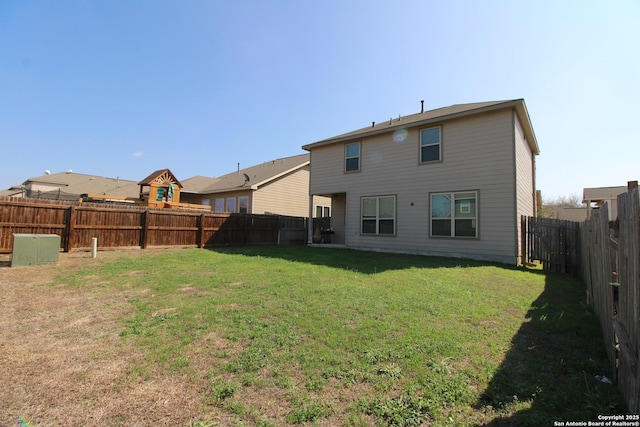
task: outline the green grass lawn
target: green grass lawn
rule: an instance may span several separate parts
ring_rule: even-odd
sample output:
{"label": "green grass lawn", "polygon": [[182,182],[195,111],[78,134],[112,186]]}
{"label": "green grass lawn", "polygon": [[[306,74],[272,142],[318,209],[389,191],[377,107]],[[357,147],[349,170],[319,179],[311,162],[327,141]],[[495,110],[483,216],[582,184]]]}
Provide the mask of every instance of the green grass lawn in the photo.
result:
{"label": "green grass lawn", "polygon": [[582,283],[566,276],[464,260],[305,247],[245,247],[216,250],[187,250],[123,258],[60,279],[76,286],[85,286],[89,273],[93,282],[104,280],[103,292],[126,292],[134,314],[122,319],[121,350],[134,349],[142,355],[129,373],[132,384],[159,374],[191,378],[201,398],[199,413],[193,414],[191,426],[215,425],[212,414],[223,412],[241,426],[272,426],[301,424],[350,426],[481,425],[552,425],[555,420],[595,420],[598,414],[624,412],[612,387],[593,380],[597,374],[610,376],[597,318],[583,304],[585,292]]}

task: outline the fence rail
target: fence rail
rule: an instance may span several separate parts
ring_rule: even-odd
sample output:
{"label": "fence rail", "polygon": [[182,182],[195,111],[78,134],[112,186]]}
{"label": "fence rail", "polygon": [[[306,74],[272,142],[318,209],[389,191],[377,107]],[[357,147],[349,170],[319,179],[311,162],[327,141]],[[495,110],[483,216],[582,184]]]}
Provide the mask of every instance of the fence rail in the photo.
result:
{"label": "fence rail", "polygon": [[307,218],[272,215],[236,214],[195,211],[180,211],[156,209],[136,206],[107,206],[103,204],[94,204],[5,197],[0,199],[0,253],[11,253],[14,233],[42,234],[58,234],[61,238],[61,249],[68,251],[87,249],[91,247],[92,239],[96,237],[101,248],[180,246],[193,246],[198,247],[251,244],[306,244]]}

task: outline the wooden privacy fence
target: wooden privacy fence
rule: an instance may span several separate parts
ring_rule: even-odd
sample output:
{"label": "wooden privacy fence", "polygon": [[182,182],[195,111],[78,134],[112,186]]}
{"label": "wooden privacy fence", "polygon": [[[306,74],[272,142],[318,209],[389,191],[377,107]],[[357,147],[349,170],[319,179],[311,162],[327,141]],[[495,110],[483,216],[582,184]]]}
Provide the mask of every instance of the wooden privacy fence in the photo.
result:
{"label": "wooden privacy fence", "polygon": [[589,219],[581,225],[582,261],[582,277],[586,285],[588,300],[600,320],[607,352],[615,377],[618,388],[626,400],[629,412],[636,414],[640,413],[640,369],[638,364],[640,340],[640,200],[637,186],[618,197],[617,239],[608,219],[608,207],[594,210]]}
{"label": "wooden privacy fence", "polygon": [[521,255],[523,263],[538,261],[542,264],[544,270],[575,275],[579,275],[580,267],[580,245],[579,241],[580,235],[578,222],[546,218],[521,216]]}
{"label": "wooden privacy fence", "polygon": [[61,238],[61,248],[65,251],[90,248],[94,237],[98,239],[98,247],[103,248],[177,246],[193,246],[197,247],[254,244],[305,244],[307,240],[307,218],[272,215],[238,214],[154,209],[142,207],[108,206],[101,204],[73,203],[57,201],[48,201],[20,198],[0,198],[0,253],[11,253],[14,233],[43,234],[58,234]]}

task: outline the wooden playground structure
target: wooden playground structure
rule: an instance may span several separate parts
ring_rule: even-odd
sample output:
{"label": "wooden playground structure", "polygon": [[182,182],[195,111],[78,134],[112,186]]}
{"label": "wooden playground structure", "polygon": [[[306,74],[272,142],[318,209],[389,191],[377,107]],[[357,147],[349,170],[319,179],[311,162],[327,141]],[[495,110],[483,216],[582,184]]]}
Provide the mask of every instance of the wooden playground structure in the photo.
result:
{"label": "wooden playground structure", "polygon": [[180,189],[184,187],[169,169],[162,169],[154,172],[138,183],[140,190],[138,198],[113,195],[89,193],[83,194],[79,201],[81,202],[108,203],[142,206],[156,208],[202,210],[210,211],[212,206],[197,204],[180,202]]}

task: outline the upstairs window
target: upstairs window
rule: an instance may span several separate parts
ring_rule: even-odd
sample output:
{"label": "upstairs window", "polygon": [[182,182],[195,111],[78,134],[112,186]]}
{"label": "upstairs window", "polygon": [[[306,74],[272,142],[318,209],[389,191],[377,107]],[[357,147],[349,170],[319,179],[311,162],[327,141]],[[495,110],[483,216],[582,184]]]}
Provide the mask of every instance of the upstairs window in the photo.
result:
{"label": "upstairs window", "polygon": [[382,196],[380,197],[363,197],[361,200],[361,234],[387,235],[395,235],[396,196]]}
{"label": "upstairs window", "polygon": [[345,144],[345,172],[356,172],[360,170],[360,144],[358,141],[357,143]]}
{"label": "upstairs window", "polygon": [[437,127],[420,130],[420,163],[440,161],[442,159],[441,152],[441,128]]}
{"label": "upstairs window", "polygon": [[469,237],[474,238],[478,237],[477,216],[477,192],[462,192],[458,193],[443,193],[431,194],[431,236],[438,237]]}

